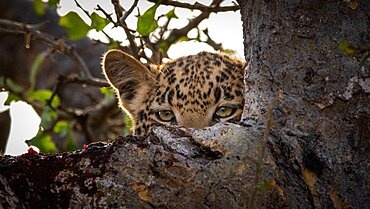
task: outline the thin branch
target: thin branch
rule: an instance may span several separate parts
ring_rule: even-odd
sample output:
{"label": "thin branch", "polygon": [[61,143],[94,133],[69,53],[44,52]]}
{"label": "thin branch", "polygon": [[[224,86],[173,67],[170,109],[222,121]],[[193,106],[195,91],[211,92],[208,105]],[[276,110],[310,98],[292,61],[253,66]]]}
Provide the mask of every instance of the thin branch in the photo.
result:
{"label": "thin branch", "polygon": [[[124,30],[128,40],[130,44],[131,55],[138,59],[139,58],[138,51],[139,53],[139,49],[135,41],[135,37],[134,36],[131,32],[133,30],[128,29],[128,27],[125,21],[126,20],[122,18],[123,10],[119,2],[119,0],[111,0],[111,1],[114,6],[115,11],[117,18],[117,22]],[[134,4],[132,5],[135,5],[135,1]]]}
{"label": "thin branch", "polygon": [[37,28],[37,25],[30,25],[4,19],[0,19],[0,33],[19,35],[31,34],[32,38],[41,41],[45,43],[59,52],[65,55],[71,59],[78,67],[81,71],[80,76],[81,76],[80,80],[83,80],[86,84],[90,84],[100,86],[107,86],[107,82],[105,80],[96,78],[92,76],[86,64],[83,60],[75,50],[74,47],[67,45],[63,39],[57,39],[49,34],[44,33],[34,29]]}
{"label": "thin branch", "polygon": [[[90,20],[91,18],[91,16],[88,11],[83,8],[78,2],[77,0],[74,0],[75,4],[76,2],[77,7],[81,9],[89,18]],[[112,43],[114,40],[103,30],[100,31],[108,38],[110,43]]]}
{"label": "thin branch", "polygon": [[101,11],[109,21],[113,23],[115,27],[116,27],[120,26],[112,19],[111,14],[108,14],[98,3],[97,5],[96,11],[97,9],[97,11]]}
{"label": "thin branch", "polygon": [[[213,12],[212,9],[207,9],[209,10],[204,10],[200,15],[189,21],[189,22],[187,25],[180,29],[175,29],[170,33],[168,37],[165,41],[170,45],[172,44],[181,37],[183,36],[187,36],[188,32],[194,28],[196,28],[203,20],[208,18],[211,12],[212,13]],[[213,0],[209,8],[218,8],[221,3],[224,0]]]}
{"label": "thin branch", "polygon": [[[99,11],[101,11],[105,16],[108,20],[114,24],[114,27],[126,27],[122,25],[121,25],[117,22],[112,19],[111,14],[109,14],[99,5],[98,4],[96,10]],[[127,27],[126,28],[126,29],[133,33],[137,32],[136,31],[131,29]]]}
{"label": "thin branch", "polygon": [[75,0],[74,1],[78,8],[79,8],[90,18],[91,17],[88,11],[83,8],[78,2],[79,1]]}
{"label": "thin branch", "polygon": [[53,110],[56,111],[54,107],[52,106],[52,102],[60,88],[63,83],[63,81],[60,76],[59,76],[57,80],[57,82],[54,86],[53,88],[51,97],[48,99],[46,104]]}
{"label": "thin branch", "polygon": [[168,31],[168,27],[170,22],[172,19],[173,18],[168,18],[164,25],[160,28],[158,41],[162,42],[161,41],[163,40],[165,32]]}
{"label": "thin branch", "polygon": [[[177,7],[184,8],[192,10],[199,10],[203,12],[206,12],[211,11],[217,13],[217,12],[221,12],[236,11],[240,9],[239,5],[228,6],[220,7],[214,5],[210,6],[207,6],[202,4],[198,2],[196,2],[193,4],[185,3],[177,1],[167,0],[162,0],[160,4],[165,5]],[[157,3],[157,0],[148,0],[148,1],[153,3]]]}
{"label": "thin branch", "polygon": [[112,5],[113,4],[115,11],[115,13],[117,17],[117,21],[119,22],[121,18],[123,13],[123,9],[120,4],[119,1],[120,0],[111,0]]}
{"label": "thin branch", "polygon": [[136,9],[139,0],[135,0],[134,2],[128,11],[126,12],[125,13],[123,16],[121,21],[125,21],[130,14],[131,14],[134,9],[135,7]]}
{"label": "thin branch", "polygon": [[64,77],[64,82],[67,83],[77,83],[90,85],[100,87],[110,87],[110,86],[105,80],[101,79],[86,79],[75,76],[67,76],[69,77]]}
{"label": "thin branch", "polygon": [[217,43],[210,37],[208,33],[208,29],[204,29],[206,30],[203,30],[203,32],[207,37],[207,39],[205,43],[206,43],[216,50],[217,52],[217,50],[222,51],[224,50],[222,46],[222,44]]}

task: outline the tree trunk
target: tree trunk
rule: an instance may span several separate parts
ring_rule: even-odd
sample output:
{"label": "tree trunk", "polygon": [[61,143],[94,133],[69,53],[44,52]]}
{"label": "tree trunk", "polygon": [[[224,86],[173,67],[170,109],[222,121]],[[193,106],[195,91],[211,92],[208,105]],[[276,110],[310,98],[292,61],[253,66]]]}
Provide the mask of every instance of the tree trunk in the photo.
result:
{"label": "tree trunk", "polygon": [[[0,203],[5,208],[239,208],[363,208],[370,206],[369,131],[369,60],[361,67],[357,58],[349,57],[340,52],[338,48],[339,41],[344,40],[359,46],[369,44],[370,37],[369,26],[370,9],[365,0],[353,2],[341,1],[240,1],[245,35],[245,54],[249,62],[245,78],[247,90],[245,95],[246,101],[242,124],[217,124],[212,127],[198,130],[157,127],[148,138],[120,137],[112,144],[95,144],[82,151],[52,155],[41,155],[27,154],[17,157],[6,156],[0,159]],[[262,151],[267,142],[266,152]]]}
{"label": "tree trunk", "polygon": [[279,168],[276,174],[278,178],[277,184],[281,186],[290,206],[294,200],[307,198],[306,208],[364,208],[370,206],[370,174],[369,169],[370,111],[369,92],[370,94],[369,59],[361,67],[359,58],[347,56],[339,50],[339,41],[346,41],[357,47],[370,48],[370,5],[368,1],[295,1],[291,0],[271,1],[240,1],[244,30],[244,41],[246,58],[249,62],[245,78],[246,84],[249,88],[245,97],[244,124],[263,120],[269,102],[279,94],[280,104],[273,110],[277,119],[286,119],[275,124],[269,143],[269,153]]}

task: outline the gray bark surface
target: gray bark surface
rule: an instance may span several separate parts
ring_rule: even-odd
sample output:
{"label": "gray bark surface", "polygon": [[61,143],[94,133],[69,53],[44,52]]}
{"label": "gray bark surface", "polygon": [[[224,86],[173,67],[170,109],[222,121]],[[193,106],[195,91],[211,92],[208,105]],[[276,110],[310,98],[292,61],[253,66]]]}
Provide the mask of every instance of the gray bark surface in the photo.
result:
{"label": "gray bark surface", "polygon": [[245,124],[263,120],[269,101],[278,94],[281,94],[280,102],[274,111],[276,119],[287,118],[274,126],[269,143],[269,154],[277,164],[278,185],[282,186],[290,206],[296,201],[302,202],[305,197],[310,208],[367,208],[370,204],[369,140],[370,136],[370,98],[369,59],[362,67],[359,63],[360,57],[346,56],[338,47],[340,41],[345,41],[357,47],[366,48],[370,47],[370,5],[368,1],[287,1],[240,1],[244,28],[245,52],[249,64],[245,78],[247,88],[244,118]]}
{"label": "gray bark surface", "polygon": [[[338,48],[339,41],[346,40],[361,47],[370,44],[370,5],[364,1],[357,1],[357,6],[345,1],[240,1],[245,37],[245,54],[249,62],[245,78],[247,90],[245,95],[246,101],[242,124],[221,124],[198,130],[157,127],[148,138],[118,137],[113,144],[92,144],[87,149],[74,152],[50,155],[39,155],[27,154],[17,157],[6,156],[0,159],[0,204],[5,208],[246,208],[250,205],[252,193],[257,189],[255,208],[365,208],[370,205],[369,138],[370,134],[369,93],[369,60],[360,67],[359,58],[346,56]],[[273,107],[273,127],[267,138],[267,148],[262,162],[261,179],[255,184],[256,166],[265,140],[266,120],[272,98],[278,98],[278,102]]]}

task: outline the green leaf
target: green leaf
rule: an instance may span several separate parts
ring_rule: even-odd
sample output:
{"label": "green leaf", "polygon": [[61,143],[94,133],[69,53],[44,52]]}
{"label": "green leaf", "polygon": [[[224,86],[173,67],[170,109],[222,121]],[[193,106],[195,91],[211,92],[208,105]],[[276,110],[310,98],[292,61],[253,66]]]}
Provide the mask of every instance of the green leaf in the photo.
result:
{"label": "green leaf", "polygon": [[101,93],[105,94],[104,95],[103,103],[104,105],[109,104],[112,99],[114,99],[114,97],[115,97],[112,89],[111,88],[103,87],[101,88],[100,89]]}
{"label": "green leaf", "polygon": [[99,31],[103,29],[106,25],[110,23],[111,22],[107,19],[99,16],[97,13],[93,12],[91,16],[91,28],[96,29],[94,30]]}
{"label": "green leaf", "polygon": [[178,17],[175,13],[175,9],[170,10],[165,16],[169,19],[173,19],[172,18],[178,19]]}
{"label": "green leaf", "polygon": [[155,15],[157,9],[160,4],[160,1],[153,6],[147,10],[144,14],[138,17],[137,28],[137,30],[141,35],[146,36],[147,36],[156,29],[158,28],[158,24],[156,20],[154,19]]}
{"label": "green leaf", "polygon": [[39,15],[43,15],[45,14],[45,10],[42,0],[34,0],[33,3],[33,8],[36,14]]}
{"label": "green leaf", "polygon": [[177,39],[174,43],[178,43],[181,42],[195,40],[192,38],[190,38],[186,36],[181,36],[181,37]]}
{"label": "green leaf", "polygon": [[338,46],[341,51],[345,54],[350,56],[354,56],[358,53],[357,50],[350,46],[346,41],[342,40],[342,42],[341,40]]}
{"label": "green leaf", "polygon": [[[48,90],[36,90],[38,91],[33,91],[28,93],[27,95],[30,99],[39,101],[40,103],[44,105],[48,104],[49,100],[50,100],[52,95],[52,91]],[[60,100],[58,96],[56,94],[53,98],[52,102],[51,100],[51,105],[53,108],[57,108],[60,104]]]}
{"label": "green leaf", "polygon": [[223,49],[222,52],[230,55],[235,55],[236,53],[237,52],[231,49]]}
{"label": "green leaf", "polygon": [[57,113],[52,109],[50,107],[46,107],[43,111],[41,115],[41,122],[40,126],[44,128],[44,129],[48,129],[52,127],[55,121],[58,117]]}
{"label": "green leaf", "polygon": [[160,46],[160,50],[164,51],[162,52],[167,52],[170,46],[168,42],[166,41],[162,41],[164,42],[161,42]]}
{"label": "green leaf", "polygon": [[16,101],[14,102],[18,101],[22,99],[18,96],[14,94],[9,92],[8,95],[7,99],[4,104],[6,106],[11,105],[9,104],[13,101]]}
{"label": "green leaf", "polygon": [[67,121],[58,121],[55,125],[53,131],[56,133],[66,133],[68,130],[69,126]]}
{"label": "green leaf", "polygon": [[48,5],[53,8],[56,8],[59,4],[60,0],[48,0]]}
{"label": "green leaf", "polygon": [[35,146],[39,148],[41,153],[53,153],[58,152],[58,150],[56,146],[52,140],[50,135],[49,135],[45,133],[41,130],[39,130],[38,134],[30,140],[26,141],[26,142],[29,146],[31,145]]}
{"label": "green leaf", "polygon": [[74,142],[72,135],[69,135],[69,137],[67,137],[67,144],[65,149],[67,150],[65,151],[74,151],[78,149],[75,143]]}
{"label": "green leaf", "polygon": [[61,138],[66,139],[67,143],[66,148],[67,151],[72,151],[77,149],[73,139],[73,132],[70,124],[66,121],[58,121],[55,125],[53,130],[54,130],[55,133],[58,133]]}
{"label": "green leaf", "polygon": [[119,46],[119,42],[115,41],[110,45],[109,44],[109,49],[118,49],[120,45]]}
{"label": "green leaf", "polygon": [[81,39],[85,37],[89,31],[91,29],[89,25],[86,24],[76,12],[70,12],[63,16],[59,19],[59,25],[60,25],[66,29],[69,37],[72,40],[77,40]]}
{"label": "green leaf", "polygon": [[39,70],[44,60],[45,56],[45,54],[41,53],[37,55],[32,65],[30,74],[29,78],[30,82],[30,90],[33,90],[35,86],[36,80],[35,78],[37,73]]}

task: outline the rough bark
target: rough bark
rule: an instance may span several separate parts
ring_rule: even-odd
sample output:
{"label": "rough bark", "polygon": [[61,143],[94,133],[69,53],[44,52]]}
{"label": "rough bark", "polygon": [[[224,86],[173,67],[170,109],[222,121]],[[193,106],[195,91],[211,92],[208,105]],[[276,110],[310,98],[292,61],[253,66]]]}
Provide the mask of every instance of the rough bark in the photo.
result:
{"label": "rough bark", "polygon": [[[359,46],[365,46],[370,40],[369,19],[370,5],[364,1],[356,1],[357,6],[345,1],[240,1],[244,26],[246,57],[249,62],[245,78],[247,90],[245,95],[246,101],[242,125],[220,124],[201,130],[167,128],[161,127],[155,128],[151,136],[139,139],[131,137],[119,138],[112,144],[96,144],[77,152],[52,155],[36,155],[28,154],[17,157],[4,156],[0,161],[0,203],[5,208],[202,208],[247,208],[251,203],[251,196],[256,186],[258,191],[255,202],[256,208],[363,208],[370,206],[369,139],[369,60],[361,67],[356,58],[346,56],[338,50],[338,41],[345,40]],[[268,105],[273,98],[278,98],[278,102],[273,107],[274,118],[273,128],[269,134],[261,172],[261,179],[255,184],[257,159],[261,156],[261,147],[265,142],[263,135],[266,129],[265,120],[269,111]]]}
{"label": "rough bark", "polygon": [[[1,204],[6,208],[138,208],[245,208],[248,202],[248,195],[251,191],[254,175],[254,163],[246,159],[255,155],[249,150],[256,150],[257,141],[263,136],[255,136],[261,131],[257,128],[251,128],[246,131],[244,127],[233,124],[220,124],[203,130],[189,130],[181,131],[169,128],[156,128],[152,136],[142,140],[135,138],[119,138],[112,144],[102,144],[90,145],[88,149],[71,153],[52,155],[37,155],[27,154],[17,157],[6,156],[0,161],[1,187],[3,191],[0,195]],[[276,198],[275,204],[283,207],[284,203],[277,189],[272,189],[258,196],[258,200],[266,206],[269,202],[263,203],[266,198]],[[263,172],[264,176],[273,178],[273,169],[266,167]],[[265,163],[273,163],[269,157]]]}
{"label": "rough bark", "polygon": [[370,5],[368,1],[311,1],[283,0],[281,1],[240,1],[244,27],[245,53],[249,64],[246,75],[246,85],[249,89],[246,94],[244,120],[245,124],[263,120],[268,102],[279,93],[281,95],[280,103],[275,109],[275,117],[288,119],[276,123],[269,142],[269,153],[278,167],[276,175],[279,177],[276,183],[282,187],[289,206],[293,206],[295,201],[306,199],[306,208],[363,208],[370,205],[369,158],[370,115],[369,96],[370,91],[369,60],[362,67],[359,63],[359,58],[347,56],[338,49],[339,41],[345,40],[357,47],[369,48],[370,44]]}

